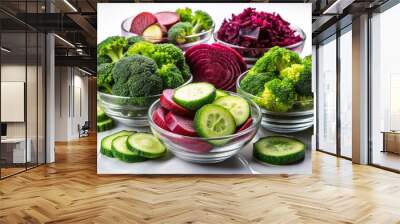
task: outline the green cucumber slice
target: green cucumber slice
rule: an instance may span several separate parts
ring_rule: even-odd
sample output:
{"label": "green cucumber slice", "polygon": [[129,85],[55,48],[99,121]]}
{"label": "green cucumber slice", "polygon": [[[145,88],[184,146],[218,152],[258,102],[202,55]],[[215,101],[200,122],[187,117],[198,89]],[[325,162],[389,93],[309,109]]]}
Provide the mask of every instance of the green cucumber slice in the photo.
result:
{"label": "green cucumber slice", "polygon": [[132,151],[128,149],[127,140],[129,136],[119,136],[112,141],[112,150],[113,156],[117,158],[122,161],[131,163],[134,162],[141,162],[146,160],[146,158],[140,156],[136,151]]}
{"label": "green cucumber slice", "polygon": [[245,123],[249,117],[250,115],[250,107],[248,103],[244,98],[237,96],[224,96],[214,101],[214,105],[215,104],[219,105],[227,109],[231,113],[235,120],[236,124],[237,128],[238,127]]}
{"label": "green cucumber slice", "polygon": [[187,109],[192,110],[196,110],[205,105],[213,102],[216,96],[216,89],[212,84],[203,82],[196,83],[192,83],[182,87],[178,88],[174,91],[173,100],[178,104]]}
{"label": "green cucumber slice", "polygon": [[107,118],[107,119],[101,122],[98,122],[97,125],[97,130],[98,132],[102,132],[107,130],[111,130],[109,129],[113,128],[113,120],[111,118]]}
{"label": "green cucumber slice", "polygon": [[236,129],[236,126],[234,118],[228,110],[221,106],[213,104],[209,104],[204,106],[197,111],[195,115],[194,122],[194,126],[199,136],[204,137],[219,137],[229,135],[234,133]]}
{"label": "green cucumber slice", "polygon": [[268,163],[276,165],[286,165],[295,163],[299,162],[304,159],[305,155],[306,145],[299,140],[292,138],[281,136],[271,136],[262,138],[255,143],[253,149],[253,156],[259,160]]}
{"label": "green cucumber slice", "polygon": [[122,130],[111,135],[104,137],[101,141],[100,148],[100,152],[104,155],[110,157],[114,157],[112,151],[112,141],[116,138],[122,136],[126,136],[134,134],[136,132],[132,131]]}
{"label": "green cucumber slice", "polygon": [[150,158],[152,159],[161,157],[165,154],[166,150],[165,146],[154,136],[150,134],[146,133],[137,133],[128,137],[127,144],[130,150],[135,152],[141,156],[146,158]]}
{"label": "green cucumber slice", "polygon": [[224,96],[228,96],[229,94],[223,90],[217,89],[216,90],[216,96],[215,100],[216,100]]}
{"label": "green cucumber slice", "polygon": [[97,122],[101,122],[107,120],[105,119],[109,118],[102,109],[98,106],[97,107]]}

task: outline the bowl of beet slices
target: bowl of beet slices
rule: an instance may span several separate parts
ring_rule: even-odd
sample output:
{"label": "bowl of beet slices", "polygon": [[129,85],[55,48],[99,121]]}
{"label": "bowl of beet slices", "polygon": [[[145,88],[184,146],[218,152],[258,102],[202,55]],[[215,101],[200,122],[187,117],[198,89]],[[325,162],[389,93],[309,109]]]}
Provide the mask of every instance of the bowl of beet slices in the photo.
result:
{"label": "bowl of beet slices", "polygon": [[[196,121],[196,111],[187,111],[173,101],[172,96],[173,92],[166,92],[160,99],[153,103],[148,112],[148,120],[153,134],[160,139],[167,148],[177,157],[185,161],[196,163],[216,163],[221,162],[235,155],[255,137],[260,126],[261,118],[261,111],[258,105],[248,99],[243,98],[248,102],[250,110],[250,114],[246,122],[239,126],[233,134],[217,137],[200,137],[194,124]],[[238,96],[236,93],[225,91],[231,96]]]}
{"label": "bowl of beet slices", "polygon": [[[124,20],[121,24],[121,32],[122,36],[128,37],[133,36],[137,36],[141,37],[145,40],[154,43],[169,43],[168,36],[168,30],[175,24],[179,22],[179,17],[173,12],[165,11],[161,11],[153,14],[148,12],[143,12],[134,16],[129,17]],[[215,24],[213,24],[211,29],[190,35],[186,36],[184,43],[172,43],[174,44],[183,50],[187,49],[198,44],[208,42],[211,38],[215,28]],[[140,21],[134,22],[135,19]]]}

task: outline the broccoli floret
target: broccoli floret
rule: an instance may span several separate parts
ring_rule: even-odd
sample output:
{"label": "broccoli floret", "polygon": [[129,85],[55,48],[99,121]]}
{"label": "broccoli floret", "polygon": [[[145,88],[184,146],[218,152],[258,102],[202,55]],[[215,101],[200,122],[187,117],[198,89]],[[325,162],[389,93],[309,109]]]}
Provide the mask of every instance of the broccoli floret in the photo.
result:
{"label": "broccoli floret", "polygon": [[165,65],[164,65],[160,68],[158,73],[162,79],[164,88],[171,88],[173,89],[178,87],[184,83],[184,80],[178,68],[173,64],[167,64]]}
{"label": "broccoli floret", "polygon": [[182,67],[185,61],[185,59],[183,53],[181,49],[172,44],[157,44],[155,48],[155,50],[151,56],[152,59],[156,61],[156,62],[160,69],[163,65],[170,64],[174,64],[178,66],[178,67]]}
{"label": "broccoli floret", "polygon": [[97,86],[99,90],[100,91],[108,93],[111,93],[112,91],[112,87],[114,83],[112,75],[112,70],[114,66],[114,64],[112,63],[103,63],[97,67]]}
{"label": "broccoli floret", "polygon": [[123,37],[115,36],[111,36],[106,39],[99,44],[98,43],[97,50],[97,55],[100,57],[108,56],[112,61],[113,62],[115,62],[119,60],[123,56],[124,50],[128,44],[128,41]]}
{"label": "broccoli floret", "polygon": [[126,81],[123,81],[119,80],[113,85],[112,89],[112,93],[113,95],[124,96],[130,96],[130,92]]}
{"label": "broccoli floret", "polygon": [[98,66],[104,63],[110,63],[113,61],[107,56],[97,56],[97,66]]}
{"label": "broccoli floret", "polygon": [[277,78],[276,77],[275,73],[271,72],[267,72],[265,73],[247,74],[240,82],[240,87],[245,91],[251,94],[256,95],[262,92],[263,92],[265,83],[275,78]]}
{"label": "broccoli floret", "polygon": [[134,44],[130,47],[129,48],[126,53],[128,56],[137,55],[141,55],[146,56],[150,58],[152,57],[152,55],[156,49],[156,46],[152,43],[144,41],[140,41]]}
{"label": "broccoli floret", "polygon": [[131,46],[138,42],[145,40],[141,37],[139,36],[132,36],[127,38],[127,42],[128,42],[126,50]]}
{"label": "broccoli floret", "polygon": [[148,76],[144,75],[137,75],[130,77],[127,83],[127,87],[129,90],[130,97],[139,97],[156,95],[161,93],[163,89],[163,81],[161,77],[156,74]]}
{"label": "broccoli floret", "polygon": [[259,98],[255,99],[256,103],[270,111],[279,112],[286,112],[290,110],[293,106],[296,95],[294,87],[291,81],[286,79],[282,80],[278,79],[273,79],[265,84],[264,90],[260,95],[259,93]]}
{"label": "broccoli floret", "polygon": [[291,66],[284,69],[280,72],[279,78],[283,79],[286,78],[290,80],[294,83],[296,83],[299,81],[300,73],[302,73],[304,70],[304,65],[300,64],[292,64]]}
{"label": "broccoli floret", "polygon": [[183,22],[191,22],[193,17],[192,14],[192,10],[190,8],[186,7],[184,8],[180,8],[175,11],[178,16],[180,17],[180,21]]}
{"label": "broccoli floret", "polygon": [[149,76],[157,73],[157,65],[154,60],[151,59],[145,56],[139,55],[134,55],[132,56],[124,57],[116,63],[112,71],[114,81],[117,82],[121,81],[122,82],[127,82],[130,77],[136,75],[145,76]]}
{"label": "broccoli floret", "polygon": [[193,29],[193,33],[198,33],[202,31],[210,30],[213,24],[213,21],[210,15],[204,11],[198,10],[196,11],[195,12],[192,21]]}
{"label": "broccoli floret", "polygon": [[311,66],[312,62],[312,57],[313,56],[309,55],[303,58],[303,62],[301,63],[306,64],[310,64]]}
{"label": "broccoli floret", "polygon": [[312,68],[311,61],[309,62],[303,63],[304,68],[302,72],[300,72],[298,81],[296,82],[295,87],[297,93],[301,95],[307,96],[311,96],[313,95],[312,90]]}
{"label": "broccoli floret", "polygon": [[181,73],[182,76],[184,80],[190,80],[188,79],[192,76],[189,65],[185,62],[184,61],[183,66],[180,67],[182,68],[177,67],[180,69]]}
{"label": "broccoli floret", "polygon": [[257,61],[255,65],[250,69],[249,74],[256,73],[270,72],[274,72],[279,74],[280,71],[292,65],[293,64],[301,64],[302,60],[296,52],[289,50],[285,48],[281,48],[276,46],[270,49],[258,60]]}
{"label": "broccoli floret", "polygon": [[186,42],[186,36],[192,35],[193,33],[193,27],[191,23],[187,22],[179,22],[174,25],[168,30],[168,39],[171,43],[178,44],[182,44]]}

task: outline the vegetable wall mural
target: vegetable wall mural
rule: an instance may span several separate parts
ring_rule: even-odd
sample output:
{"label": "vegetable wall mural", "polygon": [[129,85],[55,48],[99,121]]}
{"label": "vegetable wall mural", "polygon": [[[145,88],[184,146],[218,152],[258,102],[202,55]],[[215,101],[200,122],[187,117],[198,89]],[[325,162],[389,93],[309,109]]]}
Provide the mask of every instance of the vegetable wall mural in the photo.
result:
{"label": "vegetable wall mural", "polygon": [[98,5],[97,87],[98,91],[97,127],[98,131],[98,174],[275,174],[310,173],[313,126],[313,106],[311,36],[311,4],[269,4],[265,3],[239,4],[195,3],[175,4],[139,3],[121,4],[103,3]]}

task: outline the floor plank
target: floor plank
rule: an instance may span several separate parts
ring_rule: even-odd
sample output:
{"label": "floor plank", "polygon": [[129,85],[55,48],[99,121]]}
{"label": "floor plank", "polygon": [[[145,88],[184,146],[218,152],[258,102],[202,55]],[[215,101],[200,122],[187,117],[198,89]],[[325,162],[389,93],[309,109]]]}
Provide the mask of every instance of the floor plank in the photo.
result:
{"label": "floor plank", "polygon": [[0,223],[175,223],[320,223],[400,223],[400,175],[368,166],[352,165],[351,162],[318,152],[313,153],[313,175],[236,176],[132,176],[128,175],[100,176],[96,174],[96,138],[92,136],[69,144],[58,143],[56,147],[56,163],[40,167],[0,181]]}

